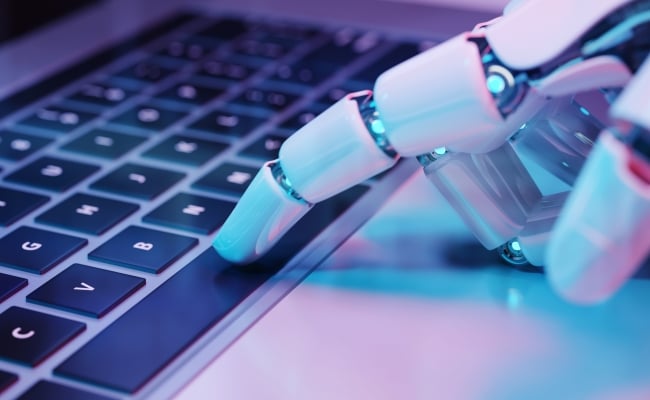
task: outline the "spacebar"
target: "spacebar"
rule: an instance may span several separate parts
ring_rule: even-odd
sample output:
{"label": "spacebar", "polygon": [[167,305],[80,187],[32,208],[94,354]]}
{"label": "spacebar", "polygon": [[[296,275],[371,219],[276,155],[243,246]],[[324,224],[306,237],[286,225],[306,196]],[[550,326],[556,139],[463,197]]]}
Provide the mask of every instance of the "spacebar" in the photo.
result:
{"label": "spacebar", "polygon": [[284,265],[296,251],[303,247],[334,219],[349,207],[367,188],[362,186],[357,186],[317,206],[275,246],[272,251],[255,264],[244,267],[232,266],[211,249],[205,251],[66,360],[54,370],[57,374],[133,394],[151,379],[200,336],[219,321],[232,309]]}
{"label": "spacebar", "polygon": [[220,258],[214,250],[208,249],[96,337],[56,368],[56,373],[130,393],[136,391],[200,335],[207,330],[270,276],[270,272],[238,272],[232,267],[227,267],[226,262]]}

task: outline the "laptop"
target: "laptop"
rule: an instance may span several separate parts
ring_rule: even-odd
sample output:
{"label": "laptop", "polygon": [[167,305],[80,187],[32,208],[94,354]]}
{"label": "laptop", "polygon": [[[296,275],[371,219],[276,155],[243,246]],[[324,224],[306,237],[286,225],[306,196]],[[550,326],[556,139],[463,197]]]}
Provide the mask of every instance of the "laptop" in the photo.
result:
{"label": "laptop", "polygon": [[36,2],[1,2],[3,25],[8,27],[0,49],[0,322],[0,397],[28,399],[167,399],[192,386],[196,374],[220,362],[220,356],[278,304],[378,210],[397,188],[420,170],[414,160],[404,160],[391,170],[316,206],[270,253],[252,265],[231,266],[211,249],[212,238],[263,161],[275,158],[282,141],[345,93],[370,87],[381,71],[497,14],[501,4],[492,4],[487,10],[451,9],[438,5],[374,0],[305,2],[288,0],[273,1],[71,0],[49,5]]}

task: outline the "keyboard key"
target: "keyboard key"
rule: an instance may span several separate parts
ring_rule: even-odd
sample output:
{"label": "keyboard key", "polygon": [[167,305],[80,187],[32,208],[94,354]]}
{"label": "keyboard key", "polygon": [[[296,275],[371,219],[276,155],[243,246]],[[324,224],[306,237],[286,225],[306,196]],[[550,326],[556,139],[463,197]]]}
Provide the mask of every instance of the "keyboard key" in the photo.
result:
{"label": "keyboard key", "polygon": [[313,27],[301,26],[298,25],[294,22],[266,21],[264,22],[257,22],[249,24],[251,33],[249,36],[256,37],[261,34],[265,35],[265,37],[276,38],[286,40],[290,40],[292,44],[312,38],[321,32]]}
{"label": "keyboard key", "polygon": [[292,64],[282,64],[278,66],[275,73],[271,78],[274,81],[293,83],[304,85],[315,86],[329,78],[337,71],[337,68],[333,68],[332,65],[314,63],[310,61],[299,61]]}
{"label": "keyboard key", "polygon": [[229,146],[227,144],[199,139],[180,135],[175,135],[168,138],[143,154],[144,156],[184,164],[196,166],[202,165],[217,155]]}
{"label": "keyboard key", "polygon": [[221,226],[234,207],[235,203],[186,193],[180,193],[175,196],[144,217],[143,221],[149,223],[195,232],[206,235],[211,233]]}
{"label": "keyboard key", "polygon": [[180,83],[162,92],[155,97],[158,99],[173,101],[190,105],[200,105],[204,104],[220,95],[224,92],[224,89],[211,88],[190,82]]}
{"label": "keyboard key", "polygon": [[418,44],[412,43],[406,43],[399,45],[380,58],[365,69],[355,75],[352,79],[373,84],[380,74],[393,66],[398,64],[416,55],[420,52]]}
{"label": "keyboard key", "polygon": [[8,226],[15,222],[44,204],[49,200],[49,197],[39,195],[17,190],[1,187],[0,188],[0,226]]}
{"label": "keyboard key", "polygon": [[166,78],[175,72],[175,70],[160,65],[152,60],[144,60],[117,73],[114,77],[123,78],[135,81],[143,85],[158,82]]}
{"label": "keyboard key", "polygon": [[245,136],[264,122],[264,119],[244,114],[218,110],[212,112],[189,126],[189,128],[213,133],[217,133],[231,136],[240,137]]}
{"label": "keyboard key", "polygon": [[153,199],[182,179],[185,174],[168,170],[155,168],[136,164],[128,163],[118,168],[102,178],[93,183],[90,187],[97,190],[149,200]]}
{"label": "keyboard key", "polygon": [[70,311],[92,316],[96,318],[100,318],[144,285],[145,279],[124,274],[95,268],[80,264],[74,264],[28,295],[27,299],[32,302],[61,308]]}
{"label": "keyboard key", "polygon": [[27,285],[28,281],[26,279],[6,274],[0,273],[0,302],[5,300]]}
{"label": "keyboard key", "polygon": [[52,142],[51,140],[30,135],[5,131],[1,131],[0,134],[0,158],[1,158],[13,161],[18,161],[30,155],[44,147],[48,144]]}
{"label": "keyboard key", "polygon": [[54,399],[77,400],[111,400],[111,398],[93,393],[88,392],[80,389],[62,385],[62,384],[41,380],[20,396],[17,400],[50,400]]}
{"label": "keyboard key", "polygon": [[312,120],[326,109],[327,107],[323,105],[313,104],[306,109],[300,111],[296,114],[292,116],[282,123],[280,127],[288,130],[295,131],[297,130]]}
{"label": "keyboard key", "polygon": [[234,103],[273,111],[281,111],[296,100],[300,96],[273,89],[265,89],[251,88],[246,90],[238,97],[234,101]]}
{"label": "keyboard key", "polygon": [[43,157],[28,165],[6,177],[5,180],[11,182],[19,183],[30,186],[57,192],[63,192],[74,186],[88,177],[98,170],[98,166],[79,162],[75,162],[51,157]]}
{"label": "keyboard key", "polygon": [[96,235],[100,235],[108,230],[134,212],[140,207],[136,204],[114,200],[96,196],[84,194],[74,194],[74,195],[38,216],[36,222],[42,223],[90,234]]}
{"label": "keyboard key", "polygon": [[33,367],[41,362],[63,345],[85,329],[85,324],[78,322],[18,307],[11,307],[0,315],[0,357],[28,365]]}
{"label": "keyboard key", "polygon": [[64,150],[109,159],[117,159],[147,140],[143,137],[113,132],[99,129],[95,129],[61,147]]}
{"label": "keyboard key", "polygon": [[247,156],[256,158],[264,161],[269,160],[277,159],[279,155],[279,150],[284,141],[288,138],[287,137],[274,134],[266,134],[255,142],[243,150],[240,154]]}
{"label": "keyboard key", "polygon": [[147,104],[137,106],[112,119],[109,123],[124,125],[130,127],[149,130],[157,132],[165,129],[187,115],[185,112],[169,110],[154,105]]}
{"label": "keyboard key", "polygon": [[97,117],[97,114],[88,112],[82,112],[59,106],[50,106],[41,109],[24,119],[18,122],[20,125],[49,130],[59,133],[68,133]]}
{"label": "keyboard key", "polygon": [[208,60],[202,63],[196,76],[207,78],[213,78],[237,82],[245,80],[255,72],[254,68],[238,63],[220,60],[212,60]]}
{"label": "keyboard key", "polygon": [[329,42],[313,51],[301,59],[291,64],[283,64],[279,66],[271,79],[275,81],[280,81],[314,86],[319,84],[332,76],[342,67],[356,60],[356,58],[376,47],[379,43],[377,37],[372,34],[367,34],[362,36],[358,36],[354,33],[348,30],[342,30],[336,34]]}
{"label": "keyboard key", "polygon": [[87,244],[87,240],[80,238],[29,227],[19,227],[19,228],[0,239],[0,264],[33,273],[43,274]]}
{"label": "keyboard key", "polygon": [[91,252],[88,257],[94,260],[145,271],[152,273],[159,273],[199,243],[197,239],[135,226],[130,226]]}
{"label": "keyboard key", "polygon": [[224,163],[213,170],[195,182],[192,186],[199,189],[213,191],[241,196],[244,192],[258,171],[256,168],[230,163]]}
{"label": "keyboard key", "polygon": [[69,100],[96,105],[105,108],[110,108],[122,103],[124,101],[133,96],[135,92],[113,85],[106,83],[90,83],[83,86],[79,91],[68,97]]}
{"label": "keyboard key", "polygon": [[303,58],[304,61],[322,65],[329,65],[333,67],[339,67],[349,64],[361,55],[367,53],[380,45],[381,41],[377,35],[371,32],[360,35],[348,29],[342,29],[334,34],[330,41],[313,51]]}
{"label": "keyboard key", "polygon": [[206,55],[211,49],[204,41],[197,37],[189,37],[189,38],[173,40],[171,41],[159,52],[157,54],[164,57],[168,57],[179,60],[190,61],[195,61],[200,59]]}
{"label": "keyboard key", "polygon": [[5,390],[18,380],[18,376],[12,373],[0,370],[0,393]]}
{"label": "keyboard key", "polygon": [[228,41],[235,38],[248,31],[248,26],[241,20],[228,18],[219,21],[211,26],[203,30],[199,33],[200,35],[216,39]]}
{"label": "keyboard key", "polygon": [[[270,252],[255,264],[248,266],[231,266],[212,249],[208,249],[191,262],[56,368],[56,373],[76,379],[133,394],[169,363],[271,276],[364,193],[367,187],[357,186],[319,204],[290,230]],[[209,304],[209,307],[197,307],[196,304]]]}
{"label": "keyboard key", "polygon": [[284,38],[275,37],[271,35],[260,33],[242,39],[236,42],[233,46],[233,52],[247,56],[258,57],[270,60],[278,59],[288,53],[299,42]]}

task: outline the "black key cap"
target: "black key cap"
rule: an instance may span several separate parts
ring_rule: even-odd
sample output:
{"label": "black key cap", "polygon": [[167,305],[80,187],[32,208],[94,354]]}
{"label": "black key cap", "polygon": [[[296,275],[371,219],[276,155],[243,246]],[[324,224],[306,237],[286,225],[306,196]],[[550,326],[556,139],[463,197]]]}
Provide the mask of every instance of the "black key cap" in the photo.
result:
{"label": "black key cap", "polygon": [[187,82],[185,83],[180,83],[162,92],[155,97],[159,99],[178,102],[183,104],[194,105],[201,105],[215,98],[224,92],[224,89],[220,89],[203,86],[192,82]]}
{"label": "black key cap", "polygon": [[298,44],[296,41],[272,36],[266,34],[259,33],[237,41],[233,46],[233,52],[247,56],[258,57],[270,60],[278,59],[290,51],[292,47]]}
{"label": "black key cap", "polygon": [[222,80],[239,82],[245,80],[255,72],[254,68],[238,63],[219,60],[206,60],[201,66],[196,76],[211,78],[216,78]]}
{"label": "black key cap", "polygon": [[283,64],[278,67],[275,73],[271,78],[272,80],[282,82],[295,83],[304,85],[315,86],[332,76],[338,69],[332,65],[315,63],[310,61],[299,61],[292,64]]}
{"label": "black key cap", "polygon": [[234,101],[234,103],[273,111],[281,111],[296,100],[300,96],[273,89],[265,89],[251,88],[246,90],[238,97]]}
{"label": "black key cap", "polygon": [[119,115],[111,120],[110,123],[118,124],[140,129],[144,129],[157,132],[165,129],[187,115],[183,112],[170,110],[148,104],[137,106]]}
{"label": "black key cap", "polygon": [[147,140],[142,137],[108,131],[106,130],[96,129],[62,146],[63,150],[109,159],[115,159],[122,156],[145,141]]}
{"label": "black key cap", "polygon": [[217,133],[231,136],[240,137],[245,136],[264,122],[264,119],[258,117],[226,111],[221,111],[217,110],[212,112],[189,126],[189,128],[213,133]]}
{"label": "black key cap", "polygon": [[113,85],[106,83],[90,83],[85,85],[77,92],[71,95],[68,99],[74,101],[91,104],[105,108],[113,107],[123,102],[135,94],[135,92]]}
{"label": "black key cap", "polygon": [[77,388],[68,387],[61,384],[47,381],[39,381],[33,386],[19,397],[17,400],[50,400],[54,399],[77,400],[111,400],[111,398],[82,390]]}
{"label": "black key cap", "polygon": [[319,34],[319,30],[305,26],[299,26],[294,22],[284,22],[272,21],[274,22],[251,23],[249,36],[254,37],[259,37],[259,35],[265,35],[262,37],[268,37],[274,39],[281,39],[290,41],[292,43],[299,43],[300,41],[307,40]]}
{"label": "black key cap", "polygon": [[310,85],[316,85],[331,77],[334,74],[342,67],[356,60],[356,58],[377,46],[378,43],[377,38],[370,34],[365,35],[358,37],[354,33],[344,30],[335,35],[333,39],[323,46],[315,50],[300,60],[292,64],[284,64],[279,66],[276,72],[271,79],[275,80]]}
{"label": "black key cap", "polygon": [[229,146],[227,144],[193,138],[188,136],[176,135],[168,138],[143,154],[145,156],[189,165],[198,166],[202,165],[217,155]]}
{"label": "black key cap", "polygon": [[7,188],[0,187],[0,226],[8,226],[47,202],[49,197],[39,195]]}
{"label": "black key cap", "polygon": [[114,200],[96,196],[84,194],[75,194],[37,217],[36,222],[47,224],[94,235],[100,235],[134,212],[140,207],[136,204]]}
{"label": "black key cap", "polygon": [[327,108],[326,106],[322,105],[314,104],[309,107],[305,110],[302,110],[297,113],[289,118],[280,125],[281,128],[287,129],[293,131],[297,130],[312,120]]}
{"label": "black key cap", "polygon": [[195,182],[192,186],[196,188],[241,196],[257,173],[257,169],[251,167],[230,163],[224,163],[213,170]]}
{"label": "black key cap", "polygon": [[50,130],[59,133],[67,133],[94,119],[98,115],[90,112],[82,112],[59,106],[49,106],[39,110],[34,114],[18,122],[21,125]]}
{"label": "black key cap", "polygon": [[12,373],[0,370],[0,393],[5,390],[18,380],[18,376]]}
{"label": "black key cap", "polygon": [[357,186],[333,198],[316,205],[271,251],[256,264],[248,267],[232,266],[218,256],[214,249],[208,249],[96,337],[56,368],[56,373],[69,377],[130,393],[134,393],[206,331],[217,323],[232,309],[264,282],[331,222],[348,208],[368,188]]}
{"label": "black key cap", "polygon": [[85,329],[85,324],[18,307],[11,307],[0,315],[0,357],[32,366],[39,364],[63,345]]}
{"label": "black key cap", "polygon": [[206,235],[211,233],[221,226],[234,207],[234,203],[181,192],[144,217],[143,221],[149,223],[195,232]]}
{"label": "black key cap", "polygon": [[102,191],[114,193],[149,200],[153,199],[182,179],[185,174],[168,170],[154,168],[136,164],[129,163],[118,168],[92,184],[91,188]]}
{"label": "black key cap", "polygon": [[229,18],[221,20],[209,27],[201,31],[199,34],[203,36],[221,40],[230,40],[235,38],[248,31],[248,28],[242,20]]}
{"label": "black key cap", "polygon": [[197,37],[188,37],[190,38],[182,39],[172,40],[159,52],[157,54],[164,57],[169,57],[177,60],[190,61],[195,61],[200,59],[205,56],[205,54],[211,50],[209,46],[205,42]]}
{"label": "black key cap", "polygon": [[420,50],[418,45],[414,43],[405,43],[397,46],[365,69],[355,75],[352,79],[360,81],[367,82],[371,84],[375,82],[379,75],[388,69],[418,54]]}
{"label": "black key cap", "polygon": [[159,273],[199,243],[197,239],[135,226],[130,226],[90,253],[88,257],[94,260],[141,270],[152,273]]}
{"label": "black key cap", "polygon": [[364,54],[377,47],[380,43],[378,36],[372,33],[367,33],[359,35],[347,29],[343,29],[335,34],[330,41],[315,50],[303,58],[304,61],[324,65],[328,65],[334,68],[349,64],[362,54]]}
{"label": "black key cap", "polygon": [[119,78],[124,78],[136,81],[139,83],[144,85],[160,81],[166,78],[175,72],[173,69],[164,67],[152,60],[146,60],[140,62],[117,73],[115,76]]}
{"label": "black key cap", "polygon": [[267,134],[243,150],[240,154],[247,156],[256,158],[264,161],[277,159],[279,155],[279,149],[287,137],[273,134]]}
{"label": "black key cap", "polygon": [[30,155],[44,147],[51,142],[51,140],[30,135],[5,131],[1,131],[0,134],[0,158],[15,161],[20,160]]}
{"label": "black key cap", "polygon": [[71,161],[50,157],[43,157],[28,165],[6,177],[5,180],[30,186],[58,192],[63,192],[74,186],[91,175],[100,168],[95,165]]}
{"label": "black key cap", "polygon": [[0,239],[0,264],[13,268],[24,270],[28,272],[40,274],[44,273],[87,244],[87,240],[80,238],[29,227],[21,227]]}
{"label": "black key cap", "polygon": [[0,273],[0,302],[5,300],[27,285],[28,281],[26,279],[5,274]]}
{"label": "black key cap", "polygon": [[103,316],[145,284],[145,279],[124,274],[95,268],[80,264],[74,264],[27,296],[28,301],[56,307],[98,318]]}

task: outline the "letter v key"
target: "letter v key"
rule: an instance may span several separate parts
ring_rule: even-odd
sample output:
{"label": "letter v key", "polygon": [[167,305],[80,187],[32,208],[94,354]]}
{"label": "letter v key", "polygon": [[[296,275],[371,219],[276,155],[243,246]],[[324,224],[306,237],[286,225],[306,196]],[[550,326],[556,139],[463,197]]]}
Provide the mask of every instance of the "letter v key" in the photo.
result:
{"label": "letter v key", "polygon": [[84,282],[82,282],[81,281],[80,286],[76,286],[73,290],[80,291],[94,291],[95,289],[94,287]]}

